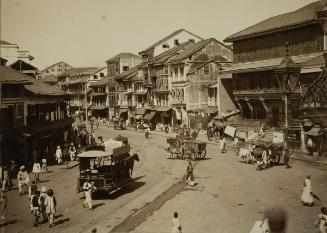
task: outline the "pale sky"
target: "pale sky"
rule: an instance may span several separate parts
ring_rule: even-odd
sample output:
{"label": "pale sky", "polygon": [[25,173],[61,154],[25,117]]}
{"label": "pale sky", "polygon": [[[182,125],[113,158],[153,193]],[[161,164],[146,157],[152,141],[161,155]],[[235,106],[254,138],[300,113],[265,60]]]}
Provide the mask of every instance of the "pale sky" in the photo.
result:
{"label": "pale sky", "polygon": [[35,59],[33,63],[40,69],[59,61],[64,61],[73,66],[105,66],[105,60],[121,52],[128,52],[137,53],[167,35],[178,29],[183,28],[203,38],[213,37],[221,41],[228,36],[269,17],[295,10],[315,0],[1,0],[1,39],[13,43],[17,43],[22,50],[28,50]]}

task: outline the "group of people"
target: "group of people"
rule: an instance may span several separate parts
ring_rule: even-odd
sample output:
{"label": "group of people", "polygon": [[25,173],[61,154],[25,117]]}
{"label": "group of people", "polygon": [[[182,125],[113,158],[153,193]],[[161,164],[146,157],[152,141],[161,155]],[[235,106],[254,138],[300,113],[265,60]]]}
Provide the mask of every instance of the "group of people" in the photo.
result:
{"label": "group of people", "polygon": [[[38,190],[37,186],[35,184],[31,186],[29,197],[30,205],[31,209],[31,213],[34,217],[34,221],[33,226],[36,227],[40,224],[44,223],[49,222],[49,226],[50,228],[54,226],[54,218],[56,211],[57,201],[54,195],[54,191],[50,188],[48,191],[46,187],[41,187],[41,190]],[[43,221],[39,221],[41,217]]]}
{"label": "group of people", "polygon": [[[63,157],[63,152],[60,145],[58,145],[55,153],[55,158],[58,164],[58,165],[63,163],[64,162]],[[68,152],[70,161],[72,161],[76,160],[77,151],[73,143],[71,143],[68,149]]]}

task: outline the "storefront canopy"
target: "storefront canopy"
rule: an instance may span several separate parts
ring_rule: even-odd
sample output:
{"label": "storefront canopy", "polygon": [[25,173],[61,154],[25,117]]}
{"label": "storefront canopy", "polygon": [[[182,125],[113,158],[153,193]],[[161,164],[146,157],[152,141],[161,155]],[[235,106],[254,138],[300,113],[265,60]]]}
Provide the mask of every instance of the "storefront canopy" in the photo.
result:
{"label": "storefront canopy", "polygon": [[156,111],[152,111],[148,113],[144,116],[144,120],[151,121],[155,115],[156,113]]}
{"label": "storefront canopy", "polygon": [[169,107],[157,107],[153,109],[159,112],[166,112],[172,109]]}
{"label": "storefront canopy", "polygon": [[95,105],[92,106],[88,109],[93,110],[104,110],[108,108],[109,107],[103,106],[93,106]]}

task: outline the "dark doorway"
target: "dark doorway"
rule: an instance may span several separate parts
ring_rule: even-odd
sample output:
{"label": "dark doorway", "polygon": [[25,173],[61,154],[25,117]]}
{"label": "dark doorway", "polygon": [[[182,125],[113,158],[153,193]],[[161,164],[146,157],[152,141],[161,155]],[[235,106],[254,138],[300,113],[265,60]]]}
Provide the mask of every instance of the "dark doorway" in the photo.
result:
{"label": "dark doorway", "polygon": [[279,108],[277,107],[273,107],[272,110],[272,126],[276,127],[278,126],[279,116]]}

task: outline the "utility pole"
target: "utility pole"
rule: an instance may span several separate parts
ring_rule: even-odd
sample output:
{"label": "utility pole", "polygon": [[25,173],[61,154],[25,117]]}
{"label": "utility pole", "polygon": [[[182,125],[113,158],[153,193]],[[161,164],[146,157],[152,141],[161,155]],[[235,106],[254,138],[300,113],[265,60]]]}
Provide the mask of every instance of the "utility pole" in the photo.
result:
{"label": "utility pole", "polygon": [[87,128],[88,130],[88,118],[87,103],[87,82],[85,82],[85,87],[84,85],[85,89],[85,109],[86,123],[86,132],[88,132]]}

